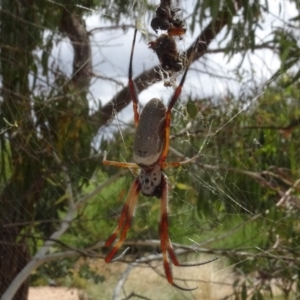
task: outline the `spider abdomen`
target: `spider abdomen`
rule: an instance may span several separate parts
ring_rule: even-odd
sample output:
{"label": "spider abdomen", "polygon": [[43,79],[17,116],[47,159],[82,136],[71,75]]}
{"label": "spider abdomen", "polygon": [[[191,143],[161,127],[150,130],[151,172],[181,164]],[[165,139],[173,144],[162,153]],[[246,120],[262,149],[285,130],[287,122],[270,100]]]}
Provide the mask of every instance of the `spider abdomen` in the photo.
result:
{"label": "spider abdomen", "polygon": [[140,116],[139,122],[136,131],[133,147],[133,159],[140,167],[144,168],[151,167],[157,163],[162,153],[165,143],[165,122],[166,108],[164,104],[157,98],[153,98],[146,104]]}
{"label": "spider abdomen", "polygon": [[151,170],[141,169],[138,177],[141,185],[141,191],[144,196],[152,197],[154,196],[158,198],[162,197],[162,177],[164,176],[159,165],[157,163]]}

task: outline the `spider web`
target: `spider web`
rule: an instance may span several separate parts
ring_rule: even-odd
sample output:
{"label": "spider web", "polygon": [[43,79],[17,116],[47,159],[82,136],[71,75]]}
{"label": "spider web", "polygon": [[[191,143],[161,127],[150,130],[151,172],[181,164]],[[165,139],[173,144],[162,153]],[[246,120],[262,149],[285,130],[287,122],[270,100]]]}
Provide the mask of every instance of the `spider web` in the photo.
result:
{"label": "spider web", "polygon": [[[104,8],[92,9],[86,4],[78,3],[75,8],[83,14],[91,47],[91,58],[92,72],[87,93],[81,97],[81,91],[75,88],[84,81],[77,82],[73,64],[74,52],[70,39],[58,31],[44,30],[40,40],[32,33],[32,39],[38,44],[33,51],[34,65],[38,67],[29,71],[30,101],[32,105],[27,116],[17,104],[15,116],[1,107],[1,125],[3,174],[1,181],[2,194],[10,180],[21,180],[14,174],[15,152],[23,151],[38,161],[40,153],[44,153],[41,177],[45,179],[43,185],[39,185],[33,170],[27,175],[35,184],[27,183],[32,196],[33,205],[20,201],[20,223],[30,224],[21,230],[18,241],[26,240],[32,259],[25,263],[20,274],[10,287],[12,291],[32,273],[30,285],[52,285],[82,288],[82,294],[94,299],[102,295],[103,299],[129,299],[137,295],[146,299],[228,299],[237,295],[252,297],[276,295],[292,299],[299,297],[299,259],[296,255],[299,245],[299,146],[296,138],[299,133],[299,96],[296,58],[290,68],[286,67],[296,55],[291,52],[298,45],[295,25],[298,21],[299,10],[293,2],[278,1],[266,4],[249,1],[247,17],[252,16],[256,44],[251,46],[251,35],[246,36],[240,25],[245,9],[232,18],[232,31],[223,30],[214,38],[207,53],[191,65],[181,96],[172,112],[171,145],[167,161],[181,160],[199,155],[195,163],[166,171],[169,181],[170,235],[180,262],[200,262],[219,255],[219,260],[206,266],[183,268],[172,267],[174,279],[187,287],[199,286],[195,292],[182,292],[168,285],[163,273],[158,230],[160,203],[158,199],[140,196],[133,223],[123,247],[120,261],[104,264],[105,251],[102,244],[115,227],[128,191],[136,173],[102,166],[101,162],[104,151],[108,151],[108,160],[132,162],[132,146],[134,131],[132,104],[112,107],[111,119],[101,122],[107,117],[99,113],[112,102],[127,85],[128,77],[127,73],[135,20],[140,34],[135,45],[133,70],[134,77],[159,64],[156,56],[146,44],[157,37],[149,27],[156,3],[148,0],[149,12],[145,1],[130,3],[121,16],[113,12],[117,1]],[[173,4],[181,8],[179,15],[186,22],[188,30],[184,38],[176,40],[179,51],[185,51],[210,22],[213,9],[206,8],[203,19],[196,14],[197,0],[186,4],[180,1]],[[175,89],[149,78],[140,83],[150,87],[139,93],[140,109],[152,98],[160,98],[166,106]],[[24,147],[11,143],[15,137],[30,130],[29,119],[36,128],[36,140]],[[0,222],[2,230],[18,227],[2,215]],[[58,10],[65,4],[51,0],[51,7]],[[87,107],[89,118],[86,124],[82,112]],[[3,200],[3,209],[13,209]],[[24,199],[13,191],[12,197]],[[261,8],[255,15],[255,5]],[[2,83],[3,94],[7,86]]]}

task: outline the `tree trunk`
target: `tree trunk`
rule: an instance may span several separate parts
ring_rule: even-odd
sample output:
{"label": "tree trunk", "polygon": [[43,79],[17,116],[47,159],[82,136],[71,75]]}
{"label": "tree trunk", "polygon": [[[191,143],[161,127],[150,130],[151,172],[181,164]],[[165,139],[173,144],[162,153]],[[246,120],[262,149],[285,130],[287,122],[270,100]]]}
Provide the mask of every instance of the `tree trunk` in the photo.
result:
{"label": "tree trunk", "polygon": [[[12,229],[5,231],[1,229],[0,260],[0,296],[2,296],[5,291],[10,284],[13,278],[19,273],[29,260],[29,255],[27,246],[24,242],[16,243],[16,238],[18,234],[17,230]],[[12,300],[25,300],[27,299],[29,284],[29,280],[26,280],[20,287]]]}
{"label": "tree trunk", "polygon": [[[12,124],[20,120],[24,121],[15,132],[7,131],[5,135],[1,135],[1,184],[4,185],[0,197],[0,296],[6,290],[12,280],[26,264],[29,258],[29,252],[25,239],[19,236],[23,226],[15,224],[31,220],[32,196],[31,190],[37,174],[33,174],[35,169],[28,159],[27,146],[30,146],[26,135],[32,132],[32,121],[30,115],[31,110],[29,84],[28,80],[31,64],[33,60],[32,53],[37,41],[32,23],[27,25],[26,21],[34,20],[30,4],[23,1],[14,1],[4,0],[1,5],[0,28],[0,34],[2,39],[1,46],[0,63],[2,78],[2,86],[1,119],[5,119]],[[29,282],[25,281],[13,299],[20,300],[27,299]],[[10,167],[4,167],[10,161]]]}
{"label": "tree trunk", "polygon": [[[67,105],[65,110],[61,110],[59,114],[54,116],[50,106],[43,106],[44,99],[34,102],[29,86],[29,78],[35,68],[33,52],[43,37],[43,30],[35,23],[42,13],[37,6],[30,6],[32,2],[3,0],[0,15],[0,35],[3,41],[1,45],[0,60],[1,73],[3,77],[2,93],[3,99],[0,105],[0,120],[6,119],[11,124],[18,123],[18,127],[13,130],[9,130],[0,136],[1,154],[1,164],[0,181],[3,186],[0,196],[0,298],[16,276],[26,265],[30,259],[29,245],[31,245],[34,237],[30,237],[32,222],[43,217],[37,213],[37,207],[42,203],[49,206],[56,200],[53,195],[46,180],[50,173],[59,177],[57,162],[49,147],[51,146],[64,163],[69,160],[74,168],[72,181],[72,185],[76,191],[81,184],[82,177],[88,179],[87,170],[91,172],[87,166],[88,160],[80,163],[80,158],[87,158],[90,154],[90,145],[95,132],[85,124],[88,118],[88,103],[86,97],[90,83],[91,63],[91,50],[88,35],[79,16],[67,11],[62,8],[60,30],[70,38],[74,49],[73,74],[72,79],[66,81],[69,85],[64,85],[65,89],[66,101],[59,102]],[[29,279],[21,285],[12,300],[26,300],[28,295]],[[55,195],[59,197],[65,193],[65,189],[57,187]],[[51,127],[51,115],[56,126],[66,126],[61,130]],[[67,102],[69,95],[73,96],[74,102]],[[43,228],[45,237],[52,233]],[[64,130],[67,126],[72,127],[72,132]],[[59,135],[60,132],[68,132],[67,136]],[[61,144],[56,144],[58,134]],[[78,126],[69,126],[71,121]],[[36,115],[32,117],[34,111]]]}

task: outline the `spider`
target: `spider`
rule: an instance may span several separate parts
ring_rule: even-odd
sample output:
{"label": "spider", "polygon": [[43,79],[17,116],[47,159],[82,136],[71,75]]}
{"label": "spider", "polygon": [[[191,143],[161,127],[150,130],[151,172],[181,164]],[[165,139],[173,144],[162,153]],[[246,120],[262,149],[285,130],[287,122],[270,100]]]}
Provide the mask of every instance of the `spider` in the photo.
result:
{"label": "spider", "polygon": [[160,243],[163,258],[164,272],[169,283],[179,289],[186,291],[190,291],[198,288],[185,288],[178,285],[174,282],[170,264],[169,257],[175,266],[196,266],[206,264],[213,261],[217,258],[200,263],[190,264],[181,264],[177,259],[171,243],[168,231],[168,185],[167,176],[163,173],[163,169],[170,167],[176,167],[194,161],[197,157],[187,160],[179,162],[165,162],[168,153],[170,132],[171,112],[180,94],[185,81],[189,65],[186,69],[179,85],[175,90],[171,98],[167,107],[158,99],[154,98],[149,101],[145,106],[140,116],[138,110],[138,98],[136,89],[132,77],[133,72],[132,68],[134,48],[137,34],[137,29],[135,29],[130,56],[128,79],[128,87],[133,103],[134,119],[136,130],[133,148],[133,158],[136,163],[130,163],[111,161],[106,160],[106,152],[104,155],[103,164],[117,167],[135,169],[140,168],[140,173],[135,179],[128,194],[127,199],[123,207],[117,227],[108,239],[106,240],[105,247],[110,247],[119,235],[119,239],[106,256],[105,261],[108,263],[112,261],[126,238],[126,234],[130,227],[137,199],[140,192],[144,195],[150,197],[154,196],[161,199],[161,214],[159,227]]}

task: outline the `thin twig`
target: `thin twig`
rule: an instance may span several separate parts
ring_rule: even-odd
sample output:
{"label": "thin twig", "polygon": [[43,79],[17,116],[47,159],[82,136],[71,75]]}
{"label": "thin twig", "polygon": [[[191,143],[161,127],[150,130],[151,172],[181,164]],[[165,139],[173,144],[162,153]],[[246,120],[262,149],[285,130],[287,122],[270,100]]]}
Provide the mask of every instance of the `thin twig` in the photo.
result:
{"label": "thin twig", "polygon": [[295,191],[298,187],[299,184],[300,186],[300,179],[298,179],[286,192],[282,197],[276,204],[277,207],[281,206],[290,199],[291,193]]}

